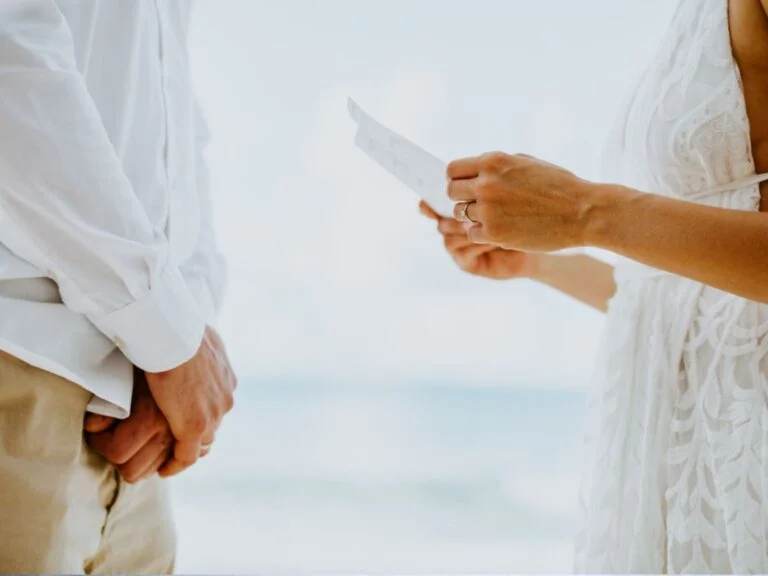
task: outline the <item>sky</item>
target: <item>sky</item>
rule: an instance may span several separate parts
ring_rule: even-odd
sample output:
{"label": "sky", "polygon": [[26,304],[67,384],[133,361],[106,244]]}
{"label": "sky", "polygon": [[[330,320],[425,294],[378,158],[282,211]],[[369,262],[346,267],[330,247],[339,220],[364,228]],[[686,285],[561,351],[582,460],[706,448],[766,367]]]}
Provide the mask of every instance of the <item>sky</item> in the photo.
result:
{"label": "sky", "polygon": [[[675,5],[667,0],[198,0],[190,40],[192,76],[213,134],[209,157],[219,244],[229,260],[230,284],[219,325],[241,381],[257,392],[238,401],[243,410],[222,429],[213,454],[182,479],[177,495],[183,569],[191,571],[242,573],[306,561],[308,572],[323,567],[395,566],[388,572],[507,571],[511,563],[524,572],[568,570],[571,544],[554,531],[549,540],[518,539],[467,512],[463,522],[478,538],[447,543],[431,533],[412,537],[410,518],[424,503],[377,516],[369,511],[384,496],[373,489],[365,502],[355,500],[355,486],[423,472],[451,484],[457,471],[476,473],[477,466],[508,471],[507,495],[537,517],[570,518],[575,501],[579,438],[569,394],[559,390],[524,409],[517,391],[470,391],[451,413],[445,406],[388,402],[390,390],[359,390],[359,386],[455,383],[461,386],[580,388],[587,386],[603,323],[603,315],[529,280],[498,282],[468,276],[459,270],[444,251],[434,223],[418,214],[416,197],[353,146],[355,126],[347,115],[346,98],[352,96],[373,116],[447,161],[492,150],[528,153],[570,169],[583,178],[600,179],[603,144],[622,103],[653,52]],[[255,479],[312,479],[319,474],[352,484],[343,493],[364,512],[345,521],[344,504],[304,495],[305,485],[276,502]],[[340,382],[356,393],[331,395],[319,385],[316,398],[306,388],[314,382]],[[475,403],[485,394],[514,396],[493,419],[493,408]],[[466,421],[471,415],[489,426],[487,436],[473,436],[468,429],[484,426]],[[245,478],[247,497],[239,492],[227,482]],[[501,425],[520,425],[505,436],[496,433]],[[230,508],[215,498],[234,494]],[[280,386],[280,380],[300,381],[299,387]]]}
{"label": "sky", "polygon": [[371,0],[218,0],[197,3],[190,42],[193,79],[214,136],[209,156],[219,242],[230,263],[230,282],[220,326],[240,379],[318,379],[359,384],[400,381],[457,381],[476,385],[578,387],[587,384],[602,328],[602,315],[530,281],[497,282],[471,277],[459,271],[444,251],[434,223],[418,214],[416,197],[352,146],[354,126],[347,116],[345,99],[350,95],[377,118],[447,161],[492,150],[528,153],[569,168],[584,178],[600,179],[602,145],[624,98],[654,50],[674,6],[666,0]]}

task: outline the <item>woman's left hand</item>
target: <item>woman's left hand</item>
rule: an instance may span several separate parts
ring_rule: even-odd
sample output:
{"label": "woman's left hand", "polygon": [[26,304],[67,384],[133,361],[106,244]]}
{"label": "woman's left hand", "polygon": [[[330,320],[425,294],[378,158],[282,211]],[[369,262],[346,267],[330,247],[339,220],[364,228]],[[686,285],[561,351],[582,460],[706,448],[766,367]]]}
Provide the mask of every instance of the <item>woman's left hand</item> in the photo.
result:
{"label": "woman's left hand", "polygon": [[457,203],[454,212],[455,219],[471,223],[466,231],[473,242],[493,244],[508,249],[532,252],[547,252],[584,245],[587,220],[593,204],[594,186],[562,168],[525,155],[511,155],[496,152],[453,161],[447,167],[449,197]]}

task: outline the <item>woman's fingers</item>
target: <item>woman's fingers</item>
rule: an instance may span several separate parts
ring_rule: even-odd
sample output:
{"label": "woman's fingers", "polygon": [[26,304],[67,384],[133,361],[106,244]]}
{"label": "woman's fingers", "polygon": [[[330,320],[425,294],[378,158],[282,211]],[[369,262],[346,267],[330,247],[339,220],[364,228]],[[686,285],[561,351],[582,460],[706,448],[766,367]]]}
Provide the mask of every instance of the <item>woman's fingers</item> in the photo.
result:
{"label": "woman's fingers", "polygon": [[479,217],[477,212],[478,205],[476,201],[470,201],[468,202],[459,202],[454,205],[454,211],[453,215],[456,220],[462,223],[472,224],[479,221]]}
{"label": "woman's fingers", "polygon": [[431,219],[435,220],[440,221],[440,217],[425,201],[420,201],[419,205],[419,209],[422,214]]}
{"label": "woman's fingers", "polygon": [[474,156],[455,160],[449,163],[446,168],[446,174],[449,179],[461,179],[474,178],[479,174],[481,169],[483,166],[483,156]]}
{"label": "woman's fingers", "polygon": [[463,233],[459,235],[453,234],[444,236],[444,245],[447,250],[452,253],[470,246],[474,246],[476,245]]}
{"label": "woman's fingers", "polygon": [[468,178],[464,179],[458,179],[450,180],[447,187],[447,194],[450,199],[456,202],[464,202],[476,200],[476,178]]}
{"label": "woman's fingers", "polygon": [[444,218],[439,221],[438,225],[438,229],[444,236],[451,235],[457,235],[466,236],[466,232],[464,223],[458,221],[453,219]]}
{"label": "woman's fingers", "polygon": [[467,228],[467,235],[470,240],[474,243],[482,245],[486,245],[490,243],[486,233],[483,229],[482,225],[478,224],[474,224]]}
{"label": "woman's fingers", "polygon": [[[438,230],[443,236],[445,247],[460,266],[466,269],[472,267],[475,259],[495,248],[484,242],[485,237],[479,224],[468,223],[452,218],[446,218],[435,215],[438,225]],[[426,215],[434,214],[430,207],[421,201],[420,210]],[[469,210],[469,215],[472,219],[472,210],[477,207],[472,203]],[[457,204],[457,208],[462,208],[462,204]]]}
{"label": "woman's fingers", "polygon": [[468,246],[463,247],[456,250],[452,254],[457,264],[462,268],[466,270],[473,270],[477,265],[479,257],[495,249],[492,246],[472,243],[470,242]]}

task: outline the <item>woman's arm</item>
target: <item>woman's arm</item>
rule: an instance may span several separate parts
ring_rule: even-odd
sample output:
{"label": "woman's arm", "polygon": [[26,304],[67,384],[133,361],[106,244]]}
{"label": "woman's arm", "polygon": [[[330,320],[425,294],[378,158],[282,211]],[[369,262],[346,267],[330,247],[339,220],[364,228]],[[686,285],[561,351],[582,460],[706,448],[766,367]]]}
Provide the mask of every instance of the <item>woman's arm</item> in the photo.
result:
{"label": "woman's arm", "polygon": [[641,192],[617,185],[592,183],[580,179],[564,169],[527,156],[493,153],[478,157],[459,160],[449,164],[449,196],[458,202],[455,213],[462,214],[466,203],[468,216],[474,223],[467,233],[473,241],[528,252],[549,252],[571,247],[590,246],[605,249],[657,268],[672,272],[756,301],[768,302],[768,213],[716,208]]}
{"label": "woman's arm", "polygon": [[544,284],[572,297],[581,302],[603,312],[607,311],[608,302],[617,289],[613,276],[613,266],[600,260],[584,255],[566,255],[538,254],[535,259],[536,263],[530,278]]}
{"label": "woman's arm", "polygon": [[489,245],[478,245],[468,239],[465,226],[455,219],[440,216],[425,203],[420,202],[420,212],[438,223],[438,230],[443,237],[444,246],[456,264],[464,271],[473,275],[496,280],[506,280],[520,278],[529,278],[549,286],[601,311],[606,311],[608,301],[615,291],[615,284],[613,278],[613,267],[596,259],[581,255],[554,255],[539,253],[528,253],[504,249]]}
{"label": "woman's arm", "polygon": [[[592,193],[595,207],[588,218],[585,241],[662,269],[670,271],[754,300],[768,302],[768,214],[731,211],[690,204],[662,197],[635,193],[617,186],[605,186]],[[768,0],[729,3],[729,19],[732,47],[741,75],[750,122],[752,150],[758,172],[768,172],[768,86],[765,81],[768,76]],[[763,194],[762,209],[768,208],[767,194]]]}
{"label": "woman's arm", "polygon": [[643,194],[616,185],[593,185],[585,192],[590,204],[585,221],[582,243],[606,249],[657,268],[687,277],[755,301],[768,302],[768,213],[729,210],[699,205],[655,195]]}
{"label": "woman's arm", "polygon": [[654,267],[672,272],[756,301],[768,302],[768,213],[722,209],[644,193],[617,185],[591,183],[578,178],[566,170],[527,156],[494,153],[456,161],[449,165],[449,196],[458,202],[455,213],[462,214],[466,203],[468,216],[474,223],[467,233],[472,241],[528,252],[549,252],[577,246],[591,246],[608,250]]}
{"label": "woman's arm", "polygon": [[[595,184],[580,179],[564,169],[528,156],[491,153],[450,162],[447,170],[449,197],[457,202],[455,217],[469,219],[468,237],[477,243],[526,252],[549,252],[576,246],[592,246],[609,250],[622,255],[756,301],[768,302],[768,213],[721,209],[643,193],[616,185]],[[729,21],[733,51],[741,76],[750,124],[752,150],[757,172],[768,172],[768,16],[768,0],[746,0],[729,3]],[[760,207],[768,211],[768,195],[764,195]]]}

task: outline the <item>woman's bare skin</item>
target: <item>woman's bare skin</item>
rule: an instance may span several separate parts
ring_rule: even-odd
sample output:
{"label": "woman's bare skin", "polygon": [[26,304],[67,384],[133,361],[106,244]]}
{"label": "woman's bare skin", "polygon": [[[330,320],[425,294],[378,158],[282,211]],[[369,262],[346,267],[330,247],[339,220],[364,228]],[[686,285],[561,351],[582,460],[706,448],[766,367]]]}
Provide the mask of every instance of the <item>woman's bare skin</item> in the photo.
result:
{"label": "woman's bare skin", "polygon": [[[574,213],[570,229],[564,226],[559,239],[545,238],[549,242],[561,242],[554,249],[575,245],[594,245],[758,301],[768,301],[768,215],[748,213],[741,214],[648,195],[618,187],[604,188],[588,183],[579,190],[603,212],[586,230],[578,228],[584,225]],[[582,255],[557,255],[537,252],[536,248],[553,249],[549,246],[528,245],[534,252],[510,250],[509,243],[522,242],[520,238],[479,238],[484,244],[477,244],[468,238],[465,226],[456,220],[441,218],[422,204],[421,212],[437,221],[447,249],[462,269],[470,273],[495,279],[525,277],[537,280],[604,312],[616,289],[611,266],[597,259]],[[768,172],[768,0],[730,0],[729,20],[733,54],[741,74],[749,121],[753,156],[758,174]],[[578,185],[557,172],[556,167],[532,166],[531,172],[542,178],[562,177],[563,185]],[[761,189],[761,212],[768,212],[768,184],[764,183]],[[695,236],[689,243],[678,240],[681,227]],[[456,193],[455,200],[472,200],[465,189]],[[653,223],[653,229],[633,226],[640,219]],[[710,233],[715,229],[731,231],[721,239]],[[460,173],[458,181],[471,177]]]}

